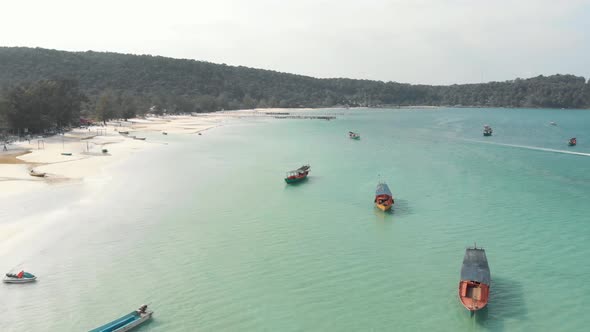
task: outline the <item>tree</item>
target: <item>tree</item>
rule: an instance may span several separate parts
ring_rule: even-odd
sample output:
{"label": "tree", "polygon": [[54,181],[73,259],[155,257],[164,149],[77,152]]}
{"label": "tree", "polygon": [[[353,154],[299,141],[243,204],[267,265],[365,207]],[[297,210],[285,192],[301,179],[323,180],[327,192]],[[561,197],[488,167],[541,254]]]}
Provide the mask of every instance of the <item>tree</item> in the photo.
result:
{"label": "tree", "polygon": [[116,107],[114,94],[112,90],[104,90],[98,98],[95,108],[95,114],[97,119],[105,124],[108,120],[112,119],[115,113],[115,107]]}
{"label": "tree", "polygon": [[43,132],[49,129],[58,129],[79,123],[79,119],[81,103],[86,100],[85,96],[81,93],[76,82],[69,80],[41,80],[36,82],[13,87],[5,92],[3,105],[1,111],[6,122],[10,128],[20,132],[20,129],[27,129],[33,133],[38,133]]}

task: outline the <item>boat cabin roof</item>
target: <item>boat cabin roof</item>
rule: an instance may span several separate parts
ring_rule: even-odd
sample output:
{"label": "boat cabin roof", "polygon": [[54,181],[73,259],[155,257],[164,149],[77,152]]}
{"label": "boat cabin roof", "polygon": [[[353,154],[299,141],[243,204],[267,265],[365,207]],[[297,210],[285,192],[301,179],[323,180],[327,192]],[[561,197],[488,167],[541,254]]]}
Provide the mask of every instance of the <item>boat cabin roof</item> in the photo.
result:
{"label": "boat cabin roof", "polygon": [[379,183],[376,190],[376,196],[383,195],[393,196],[387,184],[385,183]]}
{"label": "boat cabin roof", "polygon": [[470,280],[490,285],[491,280],[489,268],[486,255],[484,249],[478,248],[467,248],[465,254],[461,271],[461,280]]}

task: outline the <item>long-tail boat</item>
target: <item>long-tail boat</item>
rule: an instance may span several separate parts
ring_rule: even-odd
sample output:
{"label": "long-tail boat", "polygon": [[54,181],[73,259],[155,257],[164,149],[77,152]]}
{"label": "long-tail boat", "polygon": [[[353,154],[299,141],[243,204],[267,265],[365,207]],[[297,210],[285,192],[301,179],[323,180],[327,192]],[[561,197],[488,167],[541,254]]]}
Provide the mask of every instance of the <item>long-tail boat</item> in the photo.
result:
{"label": "long-tail boat", "polygon": [[390,210],[393,204],[394,204],[394,200],[391,192],[387,184],[383,182],[380,182],[377,187],[376,190],[374,202],[376,207],[383,211]]}
{"label": "long-tail boat", "polygon": [[349,132],[349,138],[357,140],[361,139],[360,138],[360,134],[350,131]]}
{"label": "long-tail boat", "polygon": [[287,172],[285,179],[284,179],[286,183],[290,184],[302,181],[307,178],[308,175],[310,171],[310,165],[304,165],[299,168],[295,170]]}
{"label": "long-tail boat", "polygon": [[477,248],[475,245],[466,249],[461,270],[461,276],[458,290],[460,300],[463,306],[472,313],[485,307],[488,303],[491,283],[490,271],[484,248]]}
{"label": "long-tail boat", "polygon": [[90,332],[121,332],[128,331],[144,323],[152,318],[153,312],[154,311],[148,310],[147,305],[143,305],[136,310],[110,322],[97,328],[90,330]]}
{"label": "long-tail boat", "polygon": [[491,127],[488,125],[484,125],[483,136],[492,136],[493,131]]}

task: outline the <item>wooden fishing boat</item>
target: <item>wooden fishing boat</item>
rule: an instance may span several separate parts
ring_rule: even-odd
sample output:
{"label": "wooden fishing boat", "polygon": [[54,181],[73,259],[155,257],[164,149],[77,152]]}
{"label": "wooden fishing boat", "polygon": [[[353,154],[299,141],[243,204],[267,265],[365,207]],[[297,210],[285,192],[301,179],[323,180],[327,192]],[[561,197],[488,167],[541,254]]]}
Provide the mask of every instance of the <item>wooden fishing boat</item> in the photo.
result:
{"label": "wooden fishing boat", "polygon": [[32,176],[37,177],[45,177],[46,175],[46,173],[44,172],[37,172],[33,170],[31,170],[29,174]]}
{"label": "wooden fishing boat", "polygon": [[72,156],[72,153],[67,152],[63,152],[62,154],[61,152],[61,155],[68,156]]}
{"label": "wooden fishing boat", "polygon": [[168,133],[166,132],[162,132],[163,135],[168,135]]}
{"label": "wooden fishing boat", "polygon": [[28,283],[36,281],[37,277],[29,272],[21,271],[19,273],[15,274],[10,273],[6,273],[5,277],[3,278],[3,282],[6,283]]}
{"label": "wooden fishing boat", "polygon": [[146,138],[144,137],[132,137],[136,140],[146,140]]}
{"label": "wooden fishing boat", "polygon": [[488,125],[484,125],[483,136],[492,136],[493,131],[491,127]]}
{"label": "wooden fishing boat", "polygon": [[474,244],[474,247],[467,248],[465,254],[462,267],[460,281],[458,290],[459,294],[459,298],[463,306],[472,313],[485,307],[488,304],[491,282],[490,270],[484,248],[477,248]]}
{"label": "wooden fishing boat", "polygon": [[349,132],[349,138],[357,140],[361,139],[360,138],[360,134],[350,131]]}
{"label": "wooden fishing boat", "polygon": [[577,140],[576,138],[572,138],[568,141],[568,145],[570,146],[574,146],[577,145]]}
{"label": "wooden fishing boat", "polygon": [[377,187],[374,202],[376,207],[383,211],[390,210],[393,204],[394,204],[394,200],[391,191],[386,183],[380,182]]}
{"label": "wooden fishing boat", "polygon": [[307,178],[308,175],[310,171],[310,165],[304,165],[299,168],[295,170],[287,172],[285,179],[285,182],[289,184],[296,183],[302,181]]}
{"label": "wooden fishing boat", "polygon": [[97,328],[91,330],[88,332],[121,332],[128,331],[146,322],[152,318],[153,312],[154,311],[148,310],[147,305],[143,305],[136,310],[110,322]]}
{"label": "wooden fishing boat", "polygon": [[119,131],[119,134],[124,135],[128,135],[129,133],[129,131]]}

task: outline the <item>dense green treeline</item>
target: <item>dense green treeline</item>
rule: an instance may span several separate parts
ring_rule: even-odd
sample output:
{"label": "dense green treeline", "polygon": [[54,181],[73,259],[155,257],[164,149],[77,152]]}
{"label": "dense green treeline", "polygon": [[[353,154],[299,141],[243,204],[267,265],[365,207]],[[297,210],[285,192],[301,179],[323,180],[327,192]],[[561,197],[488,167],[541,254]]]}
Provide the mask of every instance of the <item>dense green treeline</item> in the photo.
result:
{"label": "dense green treeline", "polygon": [[199,112],[260,107],[327,107],[339,105],[359,106],[404,105],[517,107],[585,108],[590,107],[590,87],[583,77],[568,75],[541,76],[510,81],[444,86],[414,85],[390,82],[336,78],[332,79],[321,79],[266,70],[230,66],[198,61],[144,55],[140,56],[113,53],[87,52],[68,52],[36,48],[14,48],[0,47],[0,87],[5,100],[8,93],[22,84],[31,86],[40,81],[67,82],[77,82],[78,89],[85,97],[80,106],[81,115],[99,120],[106,120],[113,117],[128,117],[148,112],[159,113],[176,113]]}

